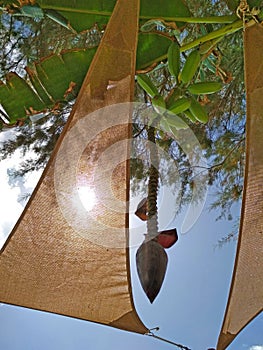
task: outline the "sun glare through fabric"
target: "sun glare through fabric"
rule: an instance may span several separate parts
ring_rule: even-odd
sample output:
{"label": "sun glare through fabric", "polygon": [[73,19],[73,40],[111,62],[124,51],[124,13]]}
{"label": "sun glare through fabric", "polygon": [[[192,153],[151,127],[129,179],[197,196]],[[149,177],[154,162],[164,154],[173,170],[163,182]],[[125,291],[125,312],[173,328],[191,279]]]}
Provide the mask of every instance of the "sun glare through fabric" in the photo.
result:
{"label": "sun glare through fabric", "polygon": [[88,211],[92,210],[96,203],[96,197],[94,189],[91,188],[87,186],[82,186],[78,187],[78,193],[81,201],[86,211]]}

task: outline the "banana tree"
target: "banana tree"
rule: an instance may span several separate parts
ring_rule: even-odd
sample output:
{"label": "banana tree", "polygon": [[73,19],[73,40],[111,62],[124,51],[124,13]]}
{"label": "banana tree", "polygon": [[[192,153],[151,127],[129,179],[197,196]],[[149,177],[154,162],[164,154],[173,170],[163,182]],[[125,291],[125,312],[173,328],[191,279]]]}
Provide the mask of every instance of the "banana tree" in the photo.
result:
{"label": "banana tree", "polygon": [[[15,126],[33,119],[40,118],[57,109],[67,101],[74,99],[77,95],[85,75],[97,48],[76,48],[72,50],[68,50],[45,57],[25,68],[25,73],[23,77],[13,72],[9,72],[0,84],[0,102],[2,106],[1,113],[0,126]],[[177,0],[176,4],[169,1],[154,1],[142,0],[140,14],[140,30],[138,39],[136,68],[138,73],[145,73],[157,66],[161,62],[166,61],[169,54],[169,48],[176,39],[175,35],[181,32],[187,23],[222,23],[221,28],[205,34],[201,37],[189,43],[181,45],[179,49],[181,53],[194,48],[202,49],[207,54],[211,48],[224,36],[235,32],[243,27],[244,19],[236,10],[239,3],[237,0],[228,0],[228,6],[234,13],[230,15],[198,18],[192,17],[189,8],[183,0]],[[73,32],[80,32],[89,28],[96,23],[101,30],[106,26],[112,12],[115,2],[114,0],[100,1],[88,1],[84,3],[80,1],[58,0],[53,1],[41,0],[37,3],[31,0],[6,0],[0,2],[1,12],[6,12],[11,16],[16,16],[20,18],[29,17],[41,19],[48,17]],[[262,17],[262,11],[246,11],[242,14],[249,20]],[[249,4],[251,8],[260,4],[258,0],[251,0]],[[174,29],[167,32],[165,28]],[[200,107],[196,105],[195,109]]]}

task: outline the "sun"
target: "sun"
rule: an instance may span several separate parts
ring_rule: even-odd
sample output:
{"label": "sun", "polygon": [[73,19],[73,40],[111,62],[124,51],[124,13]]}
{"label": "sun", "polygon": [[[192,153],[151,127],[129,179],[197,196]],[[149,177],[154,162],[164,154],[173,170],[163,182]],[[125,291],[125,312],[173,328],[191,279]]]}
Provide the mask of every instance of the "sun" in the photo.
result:
{"label": "sun", "polygon": [[86,211],[88,211],[92,210],[96,203],[96,197],[94,189],[91,188],[87,186],[81,186],[77,189],[79,197]]}

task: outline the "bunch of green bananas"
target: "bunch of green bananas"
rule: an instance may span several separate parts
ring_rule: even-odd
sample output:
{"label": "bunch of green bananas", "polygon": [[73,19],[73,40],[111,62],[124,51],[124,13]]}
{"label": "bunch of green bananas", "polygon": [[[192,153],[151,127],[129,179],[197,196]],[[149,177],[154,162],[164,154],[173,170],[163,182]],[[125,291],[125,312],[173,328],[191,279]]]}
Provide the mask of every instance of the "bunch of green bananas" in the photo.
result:
{"label": "bunch of green bananas", "polygon": [[179,130],[187,127],[186,118],[192,122],[206,123],[208,120],[208,115],[206,109],[198,101],[194,96],[211,94],[217,92],[222,88],[222,84],[220,82],[208,81],[201,81],[195,82],[194,79],[201,63],[202,57],[198,49],[191,51],[186,58],[181,70],[181,58],[180,47],[178,43],[173,41],[170,46],[167,53],[168,61],[168,69],[170,73],[176,80],[176,86],[166,99],[159,93],[157,88],[150,79],[148,75],[144,74],[137,75],[137,81],[139,84],[146,92],[150,96],[154,110],[161,116],[160,123],[163,128],[168,131]]}

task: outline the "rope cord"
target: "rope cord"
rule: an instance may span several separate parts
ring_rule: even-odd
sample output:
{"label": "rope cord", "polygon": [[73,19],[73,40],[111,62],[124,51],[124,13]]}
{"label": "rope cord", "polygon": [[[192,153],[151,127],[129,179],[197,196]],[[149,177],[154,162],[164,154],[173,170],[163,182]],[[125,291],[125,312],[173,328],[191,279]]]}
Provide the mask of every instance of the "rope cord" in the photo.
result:
{"label": "rope cord", "polygon": [[244,19],[246,13],[249,12],[250,12],[249,6],[246,0],[240,0],[240,3],[236,10],[236,13],[239,18]]}
{"label": "rope cord", "polygon": [[[161,341],[165,342],[178,347],[180,349],[187,350],[191,350],[191,349],[181,344],[179,344],[164,338],[158,336],[153,333],[152,330],[148,330],[150,331],[144,335],[150,336]],[[159,327],[155,328],[157,330],[160,328],[157,328]]]}
{"label": "rope cord", "polygon": [[236,14],[239,18],[243,20],[244,26],[246,22],[246,21],[252,18],[256,23],[259,23],[257,16],[260,12],[259,8],[253,7],[251,10],[247,2],[247,0],[240,0],[239,6],[238,6],[236,10]]}

